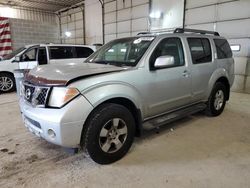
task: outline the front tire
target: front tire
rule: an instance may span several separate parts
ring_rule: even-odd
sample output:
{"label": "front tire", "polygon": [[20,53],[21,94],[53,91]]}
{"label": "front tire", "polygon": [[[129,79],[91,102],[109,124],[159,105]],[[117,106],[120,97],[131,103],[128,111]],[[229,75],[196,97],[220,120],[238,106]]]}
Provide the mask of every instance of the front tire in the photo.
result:
{"label": "front tire", "polygon": [[223,112],[226,102],[226,88],[224,84],[220,82],[216,82],[218,83],[215,83],[214,87],[210,95],[209,99],[207,103],[207,107],[206,111],[207,115],[212,116],[218,116]]}
{"label": "front tire", "polygon": [[86,130],[83,138],[85,141],[84,145],[87,151],[90,156],[96,163],[103,164],[109,164],[114,162],[122,158],[129,150],[133,142],[135,133],[135,122],[133,117],[131,113],[128,109],[121,105],[115,104],[109,103],[111,104],[104,104],[98,107],[91,115],[86,124]]}
{"label": "front tire", "polygon": [[15,83],[15,79],[13,75],[12,74],[4,73],[0,73],[0,93],[7,93],[15,91],[16,87]]}

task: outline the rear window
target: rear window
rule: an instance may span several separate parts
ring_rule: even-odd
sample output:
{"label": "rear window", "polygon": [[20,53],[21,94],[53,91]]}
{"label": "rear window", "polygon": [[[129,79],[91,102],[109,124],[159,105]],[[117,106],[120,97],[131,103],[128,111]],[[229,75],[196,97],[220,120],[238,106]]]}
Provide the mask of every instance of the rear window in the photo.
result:
{"label": "rear window", "polygon": [[67,59],[74,58],[74,48],[72,47],[66,47],[56,46],[52,46],[54,47],[50,47],[50,59]]}
{"label": "rear window", "polygon": [[77,58],[86,58],[91,55],[94,51],[91,49],[87,47],[75,47],[76,51]]}
{"label": "rear window", "polygon": [[232,57],[232,53],[229,43],[228,44],[227,40],[223,39],[214,39],[215,44],[217,53],[217,58],[220,59],[230,58]]}
{"label": "rear window", "polygon": [[188,38],[188,42],[192,58],[193,64],[197,64],[211,62],[212,60],[211,48],[209,40],[205,38]]}

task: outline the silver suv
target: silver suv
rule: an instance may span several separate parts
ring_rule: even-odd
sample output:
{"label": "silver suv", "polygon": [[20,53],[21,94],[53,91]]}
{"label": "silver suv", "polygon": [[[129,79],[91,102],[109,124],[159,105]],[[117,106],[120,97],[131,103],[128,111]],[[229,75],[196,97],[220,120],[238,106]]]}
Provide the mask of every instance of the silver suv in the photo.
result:
{"label": "silver suv", "polygon": [[234,62],[228,42],[216,32],[198,30],[176,29],[173,33],[155,34],[142,34],[132,37],[119,39],[109,42],[88,58],[83,64],[73,65],[47,65],[35,68],[27,75],[22,85],[21,92],[20,105],[23,119],[26,127],[36,135],[43,138],[52,143],[66,147],[75,148],[79,146],[84,147],[95,162],[102,164],[112,163],[120,159],[127,153],[131,146],[135,136],[139,136],[144,128],[158,127],[169,122],[200,111],[204,111],[211,116],[217,116],[221,114],[229,97],[230,89],[234,79]]}

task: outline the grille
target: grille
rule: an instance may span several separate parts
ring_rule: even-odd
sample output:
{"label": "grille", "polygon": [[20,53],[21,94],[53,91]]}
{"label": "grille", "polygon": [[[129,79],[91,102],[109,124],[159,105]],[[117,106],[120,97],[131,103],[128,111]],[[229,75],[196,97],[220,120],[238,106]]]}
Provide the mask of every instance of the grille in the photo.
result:
{"label": "grille", "polygon": [[23,94],[24,99],[33,106],[42,107],[44,107],[46,103],[48,94],[49,92],[49,87],[47,87],[35,86],[28,83],[24,83],[23,86],[24,86],[23,89],[24,89]]}

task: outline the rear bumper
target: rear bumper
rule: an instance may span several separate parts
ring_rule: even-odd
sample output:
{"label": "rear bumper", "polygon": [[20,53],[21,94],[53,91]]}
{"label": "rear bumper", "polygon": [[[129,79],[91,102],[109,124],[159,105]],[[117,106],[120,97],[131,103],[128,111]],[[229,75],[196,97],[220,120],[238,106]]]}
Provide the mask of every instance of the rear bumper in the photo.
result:
{"label": "rear bumper", "polygon": [[23,120],[25,125],[29,131],[33,133],[37,136],[43,138],[49,142],[58,145],[65,147],[72,147],[70,148],[78,147],[80,143],[82,130],[85,121],[89,114],[93,108],[91,104],[82,96],[78,96],[78,97],[62,108],[61,109],[39,108],[35,108],[28,104],[22,99],[20,99],[20,106]]}

